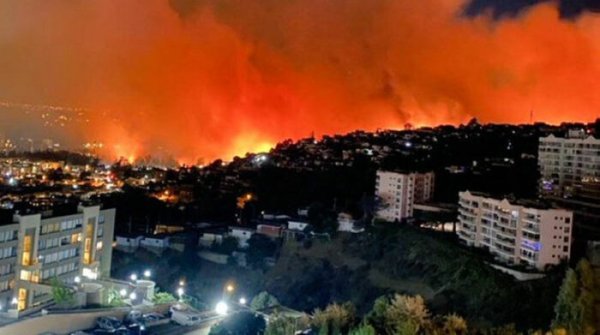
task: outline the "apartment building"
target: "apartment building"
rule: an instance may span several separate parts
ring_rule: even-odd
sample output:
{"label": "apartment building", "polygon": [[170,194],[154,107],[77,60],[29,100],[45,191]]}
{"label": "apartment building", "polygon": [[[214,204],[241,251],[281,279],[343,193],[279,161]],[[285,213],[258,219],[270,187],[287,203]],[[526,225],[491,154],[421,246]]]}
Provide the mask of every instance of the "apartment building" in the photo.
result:
{"label": "apartment building", "polygon": [[414,203],[422,203],[431,200],[433,196],[434,184],[434,172],[419,173],[413,172],[405,173],[385,171],[377,171],[376,180],[376,196],[379,200],[379,204],[376,217],[386,221],[399,221],[413,216],[413,209]]}
{"label": "apartment building", "polygon": [[540,196],[558,203],[561,206],[574,211],[577,223],[577,227],[583,235],[593,238],[600,238],[600,140],[586,135],[584,131],[571,130],[564,139],[550,135],[540,139],[538,150],[538,164],[540,172],[539,191]]}
{"label": "apartment building", "polygon": [[75,277],[86,277],[91,279],[110,276],[115,214],[115,209],[102,209],[98,206],[86,206],[80,205],[74,214],[61,216],[54,216],[51,211],[33,214],[16,214],[11,224],[0,225],[0,308],[16,309],[21,311],[47,303],[51,300],[51,278],[57,278],[66,284],[74,282]]}
{"label": "apartment building", "polygon": [[506,263],[514,265],[522,264],[532,268],[543,269],[548,265],[559,263],[570,256],[573,219],[573,213],[567,210],[551,208],[544,204],[536,201],[518,201],[492,198],[486,195],[466,191],[459,193],[459,211],[457,231],[459,239],[468,245],[486,249],[500,260]]}

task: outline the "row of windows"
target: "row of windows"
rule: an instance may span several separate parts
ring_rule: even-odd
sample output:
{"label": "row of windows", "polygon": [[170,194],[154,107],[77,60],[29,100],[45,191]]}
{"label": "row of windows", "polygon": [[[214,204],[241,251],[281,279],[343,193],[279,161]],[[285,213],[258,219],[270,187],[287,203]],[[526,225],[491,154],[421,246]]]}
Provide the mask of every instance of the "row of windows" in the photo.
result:
{"label": "row of windows", "polygon": [[70,249],[64,250],[46,255],[43,259],[44,264],[47,264],[63,260],[65,259],[74,257],[78,255],[78,249],[76,248],[72,248]]}
{"label": "row of windows", "polygon": [[70,263],[53,268],[47,269],[42,271],[42,280],[46,280],[46,279],[61,275],[62,274],[76,270],[78,267],[78,265],[75,261],[74,263]]}
{"label": "row of windows", "polygon": [[8,231],[0,232],[0,243],[3,242],[9,241],[16,240],[18,236],[18,231],[15,231],[12,230]]}
{"label": "row of windows", "polygon": [[15,257],[17,253],[16,251],[16,247],[8,247],[0,249],[0,259],[3,259],[11,257]]}
{"label": "row of windows", "polygon": [[41,234],[48,234],[56,232],[74,229],[82,226],[83,222],[83,218],[76,218],[78,219],[66,220],[61,222],[57,222],[45,224],[41,225]]}
{"label": "row of windows", "polygon": [[0,282],[0,292],[3,292],[8,290],[9,288],[9,282],[7,281],[2,281],[4,282]]}
{"label": "row of windows", "polygon": [[9,264],[0,265],[0,276],[2,276],[13,272],[13,269],[14,265],[9,263]]}

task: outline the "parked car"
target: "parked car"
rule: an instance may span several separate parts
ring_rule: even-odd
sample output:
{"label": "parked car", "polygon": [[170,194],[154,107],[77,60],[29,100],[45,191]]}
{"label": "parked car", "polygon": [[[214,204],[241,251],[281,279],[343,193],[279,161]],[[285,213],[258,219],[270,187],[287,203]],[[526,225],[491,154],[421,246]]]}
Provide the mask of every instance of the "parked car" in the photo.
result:
{"label": "parked car", "polygon": [[116,317],[106,316],[102,316],[104,317],[99,317],[96,321],[97,327],[104,330],[114,330],[118,329],[122,326],[122,322],[118,319]]}
{"label": "parked car", "polygon": [[191,313],[187,311],[183,311],[173,310],[171,316],[171,321],[172,321],[180,325],[186,326],[190,326],[199,324],[201,322],[201,318],[199,314],[195,313]]}

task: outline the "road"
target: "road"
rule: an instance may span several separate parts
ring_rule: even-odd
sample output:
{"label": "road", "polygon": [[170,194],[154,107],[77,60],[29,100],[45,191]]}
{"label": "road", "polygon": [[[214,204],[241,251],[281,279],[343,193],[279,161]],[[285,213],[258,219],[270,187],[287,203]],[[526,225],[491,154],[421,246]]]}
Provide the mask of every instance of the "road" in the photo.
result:
{"label": "road", "polygon": [[210,319],[205,320],[196,326],[182,326],[177,324],[171,323],[166,324],[154,327],[148,329],[150,335],[208,335],[211,327],[218,322],[224,318],[222,317],[215,317]]}

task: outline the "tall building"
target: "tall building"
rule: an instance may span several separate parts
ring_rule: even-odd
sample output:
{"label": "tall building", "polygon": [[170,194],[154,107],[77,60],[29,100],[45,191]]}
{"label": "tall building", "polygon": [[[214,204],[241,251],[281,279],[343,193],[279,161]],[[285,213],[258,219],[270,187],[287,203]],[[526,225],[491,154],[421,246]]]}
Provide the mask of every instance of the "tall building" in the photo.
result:
{"label": "tall building", "polygon": [[0,304],[21,311],[45,304],[52,299],[50,282],[54,277],[65,283],[73,283],[76,277],[81,276],[92,279],[110,276],[115,214],[115,209],[102,209],[98,206],[80,206],[75,214],[63,216],[53,216],[51,212],[40,214],[15,215],[12,223],[0,226]]}
{"label": "tall building", "polygon": [[377,171],[376,180],[376,196],[379,200],[379,204],[376,217],[386,221],[399,221],[413,216],[413,209],[414,203],[421,203],[432,199],[434,187],[434,172],[418,173],[404,173],[384,171]]}
{"label": "tall building", "polygon": [[568,208],[574,211],[577,224],[576,229],[581,230],[581,234],[593,238],[600,238],[600,140],[586,134],[582,131],[569,131],[567,137],[559,138],[552,135],[540,139],[538,151],[538,163],[540,172],[539,193],[541,197],[554,201],[562,207]]}
{"label": "tall building", "polygon": [[486,249],[500,260],[506,263],[515,265],[520,264],[539,269],[544,269],[546,265],[559,263],[570,256],[573,219],[573,213],[567,210],[550,208],[546,204],[532,201],[514,201],[506,199],[497,199],[467,191],[459,193],[459,213],[457,231],[458,237],[467,245]]}

